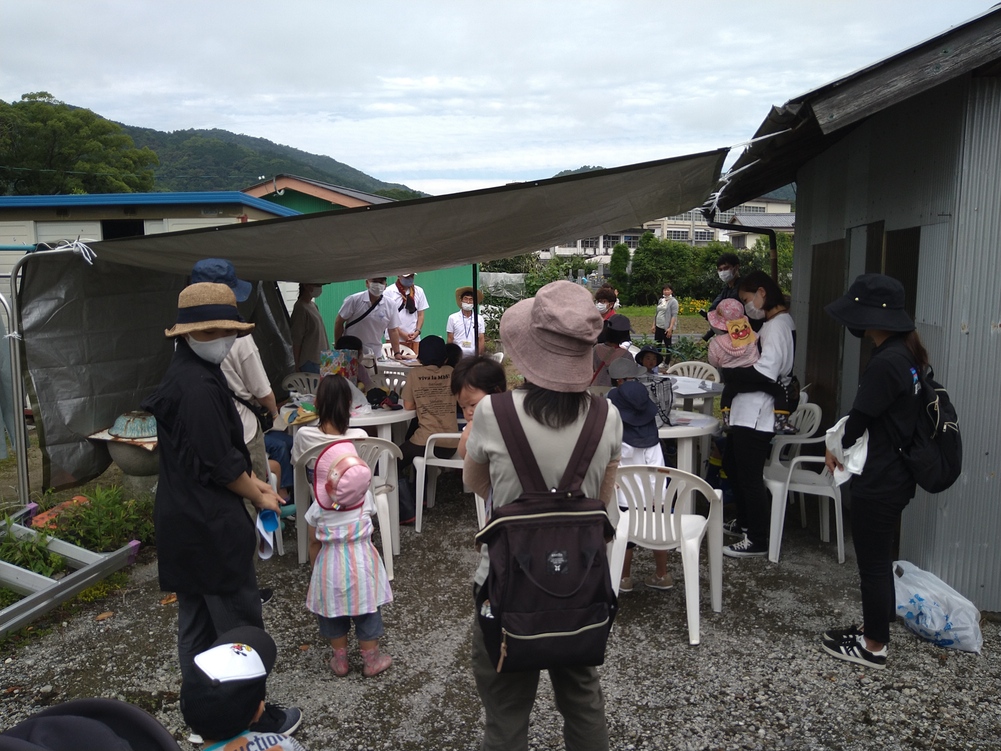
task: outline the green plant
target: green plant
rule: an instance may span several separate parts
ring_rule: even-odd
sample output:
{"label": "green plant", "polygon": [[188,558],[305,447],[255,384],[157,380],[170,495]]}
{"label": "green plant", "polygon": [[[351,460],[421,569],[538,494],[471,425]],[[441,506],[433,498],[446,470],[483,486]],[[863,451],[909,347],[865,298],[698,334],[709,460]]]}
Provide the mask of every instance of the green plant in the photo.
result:
{"label": "green plant", "polygon": [[76,599],[81,602],[90,603],[103,599],[126,586],[128,582],[128,574],[123,571],[115,571],[106,578],[79,593]]}
{"label": "green plant", "polygon": [[669,349],[670,358],[674,362],[702,361],[705,362],[708,354],[707,343],[699,337],[679,336],[675,336],[672,340],[672,345]]}
{"label": "green plant", "polygon": [[59,537],[87,549],[99,552],[109,552],[118,549],[134,539],[144,544],[155,544],[155,536],[152,519],[153,500],[149,496],[138,499],[124,499],[122,489],[116,485],[108,488],[95,488],[92,494],[88,496],[89,502],[68,509],[58,517],[56,522]]}
{"label": "green plant", "polygon": [[[44,576],[51,577],[65,569],[66,565],[62,556],[48,551],[49,535],[39,532],[29,535],[19,536],[7,531],[0,540],[0,559],[20,568],[25,568]],[[12,523],[9,516],[4,516],[5,528],[10,529]]]}

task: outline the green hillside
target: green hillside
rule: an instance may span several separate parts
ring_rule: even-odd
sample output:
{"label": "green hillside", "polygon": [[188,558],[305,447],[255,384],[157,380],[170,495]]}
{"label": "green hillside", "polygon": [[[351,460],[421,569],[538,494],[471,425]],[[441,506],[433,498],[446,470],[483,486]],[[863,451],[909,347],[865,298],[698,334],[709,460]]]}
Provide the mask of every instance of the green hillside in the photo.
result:
{"label": "green hillside", "polygon": [[388,195],[396,199],[420,197],[426,194],[411,190],[404,185],[384,182],[329,157],[317,155],[267,140],[218,129],[204,130],[191,129],[166,132],[120,124],[138,148],[148,147],[159,156],[159,165],[155,170],[155,191],[240,190],[258,181],[261,175],[291,174],[367,192]]}

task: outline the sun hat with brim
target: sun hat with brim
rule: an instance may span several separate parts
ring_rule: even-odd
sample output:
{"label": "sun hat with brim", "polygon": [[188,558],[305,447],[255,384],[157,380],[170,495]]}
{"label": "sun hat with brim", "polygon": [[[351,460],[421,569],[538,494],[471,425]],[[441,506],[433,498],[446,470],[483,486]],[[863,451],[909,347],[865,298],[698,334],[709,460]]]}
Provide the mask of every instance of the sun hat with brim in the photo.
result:
{"label": "sun hat with brim", "polygon": [[365,461],[359,456],[355,447],[350,441],[340,441],[331,444],[321,452],[315,463],[314,472],[314,495],[318,504],[325,510],[344,511],[356,508],[363,503],[370,485],[372,476],[371,470]]}
{"label": "sun hat with brim", "polygon": [[634,358],[636,363],[640,364],[645,354],[650,353],[654,354],[656,357],[656,363],[658,366],[663,362],[664,358],[663,354],[658,349],[652,345],[644,345],[636,354]]}
{"label": "sun hat with brim", "polygon": [[908,332],[915,329],[914,322],[904,309],[905,295],[904,287],[897,279],[881,274],[865,274],[856,278],[845,295],[824,307],[825,312],[848,329],[862,330],[869,329],[893,332]]}
{"label": "sun hat with brim", "polygon": [[544,285],[533,298],[520,301],[504,312],[500,324],[500,332],[506,354],[511,358],[515,366],[528,382],[543,388],[560,392],[581,392],[586,390],[593,378],[592,350],[602,326],[602,320],[594,305],[590,294],[583,286],[563,280]]}
{"label": "sun hat with brim", "polygon": [[266,680],[274,666],[277,652],[275,642],[263,629],[252,626],[242,626],[230,630],[218,637],[211,647],[195,656],[194,665],[182,681],[180,696],[180,706],[184,719],[194,732],[211,739],[228,739],[248,729],[266,692]]}
{"label": "sun hat with brim", "polygon": [[[461,299],[465,294],[474,295],[473,287],[469,286],[456,288],[455,294],[456,302],[461,308]],[[475,292],[476,304],[482,304],[484,296],[482,290],[477,289]]]}
{"label": "sun hat with brim", "polygon": [[640,365],[633,359],[626,356],[616,358],[607,367],[609,377],[616,380],[630,378],[636,378],[647,373],[646,368]]}
{"label": "sun hat with brim", "polygon": [[247,300],[253,288],[251,283],[237,278],[236,272],[232,263],[225,259],[215,258],[208,258],[197,262],[192,269],[190,280],[192,284],[205,282],[225,284],[233,290],[237,302],[243,302]]}
{"label": "sun hat with brim", "polygon": [[707,314],[707,319],[710,325],[714,328],[723,331],[727,331],[727,322],[736,320],[746,317],[746,313],[744,305],[740,300],[732,298],[726,298],[719,303],[715,309]]}
{"label": "sun hat with brim", "polygon": [[165,331],[166,337],[176,337],[195,331],[202,331],[212,329],[223,329],[235,331],[240,336],[246,335],[254,328],[254,324],[245,322],[237,309],[235,296],[232,289],[225,284],[211,283],[195,283],[185,288],[179,293],[177,320],[173,327]]}
{"label": "sun hat with brim", "polygon": [[619,411],[623,423],[634,426],[639,426],[653,422],[656,430],[655,419],[659,408],[651,399],[647,388],[637,381],[628,381],[608,392],[608,398]]}

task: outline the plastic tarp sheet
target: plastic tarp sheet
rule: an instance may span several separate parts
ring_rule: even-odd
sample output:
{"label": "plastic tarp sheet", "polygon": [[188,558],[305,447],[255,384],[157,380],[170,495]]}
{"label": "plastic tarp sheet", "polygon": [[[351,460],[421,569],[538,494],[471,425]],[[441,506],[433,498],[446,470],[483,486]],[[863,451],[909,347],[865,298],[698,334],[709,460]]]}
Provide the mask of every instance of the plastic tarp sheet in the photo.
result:
{"label": "plastic tarp sheet", "polygon": [[715,186],[727,149],[628,166],[445,196],[196,230],[105,241],[91,246],[105,260],[183,275],[202,257],[223,257],[233,262],[241,279],[325,283],[394,275],[401,267],[419,272],[504,258],[553,246],[565,241],[620,231],[660,217],[681,213],[703,203]]}
{"label": "plastic tarp sheet", "polygon": [[[120,413],[139,408],[140,402],[158,385],[170,361],[174,343],[163,335],[176,319],[178,292],[188,283],[185,275],[155,273],[98,259],[90,266],[78,254],[34,252],[24,265],[19,297],[21,307],[23,350],[28,375],[26,386],[43,452],[43,487],[63,488],[85,482],[101,474],[111,462],[105,442],[88,440],[88,436],[111,426]],[[261,284],[248,301],[240,305],[243,316],[257,325],[254,334],[273,384],[293,369],[287,316],[275,284]]]}
{"label": "plastic tarp sheet", "polygon": [[484,293],[498,297],[508,298],[517,301],[525,298],[525,282],[526,274],[520,273],[482,272],[478,276],[478,286]]}

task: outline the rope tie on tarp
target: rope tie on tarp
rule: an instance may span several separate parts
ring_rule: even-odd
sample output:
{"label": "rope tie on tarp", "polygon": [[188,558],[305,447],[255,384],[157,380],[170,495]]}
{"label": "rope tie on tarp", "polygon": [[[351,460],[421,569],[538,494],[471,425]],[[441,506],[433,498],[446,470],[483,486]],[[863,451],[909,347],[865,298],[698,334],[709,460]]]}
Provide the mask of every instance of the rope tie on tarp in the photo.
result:
{"label": "rope tie on tarp", "polygon": [[71,250],[76,254],[81,256],[89,265],[93,265],[93,261],[97,257],[95,252],[85,243],[78,238],[73,241],[62,240],[55,244],[45,243],[38,243],[35,248],[35,252],[41,249],[48,250]]}
{"label": "rope tie on tarp", "polygon": [[[700,210],[706,217],[715,216],[718,210],[718,204],[733,178],[742,172],[758,164],[761,160],[756,160],[735,170],[731,169],[719,177],[719,189],[711,194]],[[792,127],[761,136],[732,145],[729,150],[750,146],[754,144],[792,131]]]}

